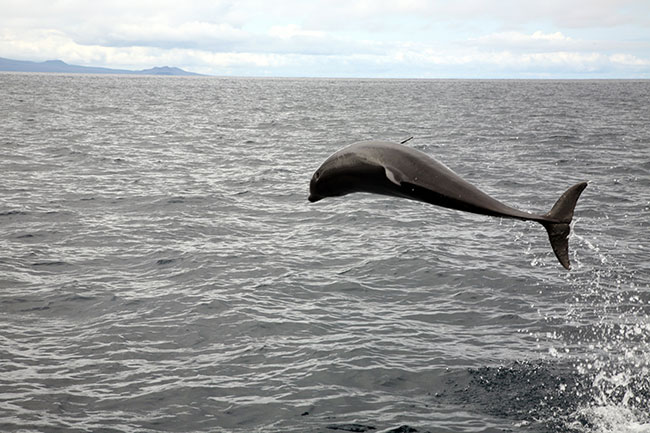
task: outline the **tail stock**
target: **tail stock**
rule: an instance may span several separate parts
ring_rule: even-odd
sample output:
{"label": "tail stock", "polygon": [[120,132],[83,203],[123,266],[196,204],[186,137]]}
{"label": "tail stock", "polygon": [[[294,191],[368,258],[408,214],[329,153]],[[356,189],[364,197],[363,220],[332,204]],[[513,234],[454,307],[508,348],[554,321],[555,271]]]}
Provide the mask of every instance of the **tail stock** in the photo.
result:
{"label": "tail stock", "polygon": [[568,252],[568,239],[570,232],[570,224],[572,220],[575,206],[580,195],[587,185],[585,181],[571,187],[560,197],[551,210],[544,217],[549,221],[540,221],[546,228],[552,248],[557,258],[565,269],[570,269],[570,264]]}

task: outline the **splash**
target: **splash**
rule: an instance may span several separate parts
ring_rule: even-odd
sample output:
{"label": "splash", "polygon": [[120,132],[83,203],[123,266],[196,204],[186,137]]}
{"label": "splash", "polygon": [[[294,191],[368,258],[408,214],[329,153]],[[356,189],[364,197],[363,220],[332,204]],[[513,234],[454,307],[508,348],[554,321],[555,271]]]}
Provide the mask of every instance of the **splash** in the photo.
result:
{"label": "splash", "polygon": [[573,415],[577,421],[568,422],[566,426],[576,432],[603,433],[645,433],[650,432],[650,420],[642,420],[646,415],[637,410],[633,410],[623,405],[608,405],[604,406],[594,406],[579,408]]}
{"label": "splash", "polygon": [[575,235],[576,239],[588,249],[595,265],[591,268],[578,260],[578,271],[566,277],[566,282],[574,297],[568,308],[568,314],[561,319],[562,326],[553,332],[553,338],[557,340],[548,355],[552,358],[572,363],[576,374],[582,377],[586,384],[582,401],[574,410],[566,415],[563,422],[566,431],[607,433],[650,432],[650,290],[641,272],[630,269],[603,253],[599,247],[585,238]]}

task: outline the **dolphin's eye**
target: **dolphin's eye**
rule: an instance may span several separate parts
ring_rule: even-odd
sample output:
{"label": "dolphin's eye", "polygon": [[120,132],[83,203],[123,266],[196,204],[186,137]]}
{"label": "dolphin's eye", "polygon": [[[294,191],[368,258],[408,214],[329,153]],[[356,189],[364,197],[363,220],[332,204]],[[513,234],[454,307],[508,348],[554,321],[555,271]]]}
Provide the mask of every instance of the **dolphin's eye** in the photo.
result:
{"label": "dolphin's eye", "polygon": [[319,179],[320,175],[320,171],[316,171],[314,175],[314,177],[316,180]]}

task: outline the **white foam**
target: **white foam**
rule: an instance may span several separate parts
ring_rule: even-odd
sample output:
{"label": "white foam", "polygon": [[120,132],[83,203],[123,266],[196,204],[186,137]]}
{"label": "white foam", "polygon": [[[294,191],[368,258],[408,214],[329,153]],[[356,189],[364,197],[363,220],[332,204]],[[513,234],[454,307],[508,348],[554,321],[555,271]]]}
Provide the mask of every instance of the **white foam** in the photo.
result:
{"label": "white foam", "polygon": [[647,414],[643,414],[637,410],[632,409],[624,405],[607,405],[603,406],[592,406],[579,408],[570,418],[580,420],[569,423],[568,427],[582,431],[592,433],[650,433],[650,420]]}

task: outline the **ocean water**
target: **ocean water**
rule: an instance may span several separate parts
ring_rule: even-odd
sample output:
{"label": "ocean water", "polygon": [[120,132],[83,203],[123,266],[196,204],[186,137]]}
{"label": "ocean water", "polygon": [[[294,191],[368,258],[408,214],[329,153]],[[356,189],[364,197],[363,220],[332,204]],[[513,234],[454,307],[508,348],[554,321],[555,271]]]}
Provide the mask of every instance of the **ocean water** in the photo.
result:
{"label": "ocean water", "polygon": [[[0,75],[0,430],[10,432],[347,432],[649,432],[650,423],[650,81],[522,81],[254,79],[12,74]],[[414,136],[408,144],[436,158],[496,198],[523,210],[546,213],[564,190],[578,181],[590,181],[577,205],[570,243],[572,270],[567,272],[555,260],[543,228],[537,224],[480,216],[389,197],[356,194],[310,204],[307,199],[310,176],[329,154],[348,144],[365,139],[402,140]]]}

